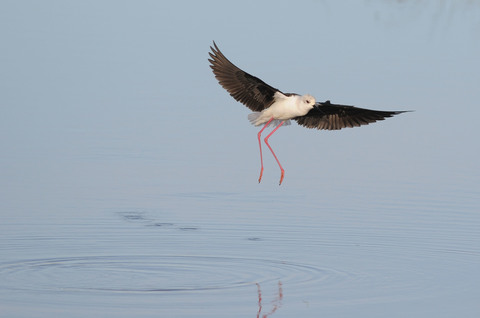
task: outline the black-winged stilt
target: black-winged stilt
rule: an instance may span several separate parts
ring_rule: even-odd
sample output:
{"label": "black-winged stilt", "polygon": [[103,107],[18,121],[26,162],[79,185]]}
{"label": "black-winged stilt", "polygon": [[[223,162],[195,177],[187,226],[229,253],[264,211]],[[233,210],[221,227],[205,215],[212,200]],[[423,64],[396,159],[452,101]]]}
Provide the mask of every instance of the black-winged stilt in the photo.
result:
{"label": "black-winged stilt", "polygon": [[261,182],[263,171],[263,162],[261,142],[261,134],[267,126],[276,126],[264,140],[277,162],[281,171],[280,186],[284,178],[284,170],[268,141],[274,132],[283,125],[289,125],[291,119],[308,128],[315,128],[321,130],[337,130],[348,127],[356,127],[378,121],[404,112],[406,111],[379,111],[344,105],[333,104],[328,100],[324,102],[317,102],[313,96],[307,94],[302,96],[294,93],[285,93],[267,84],[260,79],[245,72],[229,61],[222,53],[213,41],[214,47],[210,47],[212,52],[209,52],[211,67],[216,78],[222,87],[228,91],[233,98],[247,106],[253,113],[249,114],[248,118],[253,125],[258,126],[264,124],[263,128],[258,133],[258,139],[260,151],[261,167],[259,182]]}

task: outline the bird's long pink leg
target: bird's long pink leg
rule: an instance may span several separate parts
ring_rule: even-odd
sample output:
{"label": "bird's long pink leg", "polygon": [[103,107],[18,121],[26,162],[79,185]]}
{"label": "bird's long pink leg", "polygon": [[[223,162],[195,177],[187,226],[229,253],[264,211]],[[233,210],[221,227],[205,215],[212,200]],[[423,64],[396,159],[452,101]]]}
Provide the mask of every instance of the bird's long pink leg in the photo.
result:
{"label": "bird's long pink leg", "polygon": [[267,136],[264,140],[270,150],[271,151],[279,166],[281,171],[281,176],[279,184],[280,186],[282,182],[284,177],[284,170],[279,161],[273,150],[270,145],[269,146],[268,140],[273,133],[284,124],[285,121],[283,121],[268,135]]}
{"label": "bird's long pink leg", "polygon": [[261,139],[261,135],[262,133],[265,129],[270,123],[273,119],[273,116],[264,126],[258,133],[258,139],[260,152],[261,164],[261,169],[259,179],[259,183],[260,183],[262,178],[263,172],[263,159],[262,152]]}

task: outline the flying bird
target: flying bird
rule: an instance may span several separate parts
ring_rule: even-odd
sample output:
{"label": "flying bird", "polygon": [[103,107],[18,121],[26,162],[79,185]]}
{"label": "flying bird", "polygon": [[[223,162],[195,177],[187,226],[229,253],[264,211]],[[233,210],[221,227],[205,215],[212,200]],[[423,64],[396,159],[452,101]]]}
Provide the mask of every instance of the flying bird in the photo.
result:
{"label": "flying bird", "polygon": [[215,76],[219,83],[234,99],[248,107],[253,112],[247,116],[249,120],[254,126],[264,125],[257,135],[260,149],[261,169],[258,181],[261,182],[264,168],[262,152],[261,133],[269,126],[276,126],[267,136],[264,141],[272,153],[281,170],[280,186],[283,182],[285,171],[267,140],[283,125],[290,125],[290,120],[294,120],[300,125],[321,130],[337,130],[348,127],[356,127],[369,124],[407,111],[378,111],[345,105],[333,104],[328,100],[324,102],[317,102],[311,94],[301,95],[294,93],[285,93],[271,86],[260,79],[242,70],[229,61],[219,49],[215,42],[213,42],[214,47],[210,46],[211,52],[209,52],[211,67]]}

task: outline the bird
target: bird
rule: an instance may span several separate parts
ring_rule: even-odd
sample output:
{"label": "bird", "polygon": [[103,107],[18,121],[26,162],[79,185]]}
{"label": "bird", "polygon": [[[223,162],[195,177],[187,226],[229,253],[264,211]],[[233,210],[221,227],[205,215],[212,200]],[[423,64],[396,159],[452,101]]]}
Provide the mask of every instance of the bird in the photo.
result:
{"label": "bird", "polygon": [[285,93],[271,86],[260,79],[244,71],[228,60],[213,40],[213,47],[210,46],[209,58],[210,66],[216,79],[223,88],[237,101],[254,111],[248,115],[248,120],[255,126],[264,125],[257,134],[260,152],[261,169],[258,182],[261,182],[264,168],[263,161],[261,136],[263,131],[270,126],[275,127],[263,140],[273,155],[280,169],[281,173],[279,185],[281,185],[285,175],[285,171],[268,141],[271,136],[283,125],[290,125],[292,119],[302,126],[322,130],[337,130],[349,127],[356,127],[382,120],[408,111],[384,111],[361,108],[354,106],[334,104],[329,101],[319,102],[310,94],[301,95],[294,93]]}

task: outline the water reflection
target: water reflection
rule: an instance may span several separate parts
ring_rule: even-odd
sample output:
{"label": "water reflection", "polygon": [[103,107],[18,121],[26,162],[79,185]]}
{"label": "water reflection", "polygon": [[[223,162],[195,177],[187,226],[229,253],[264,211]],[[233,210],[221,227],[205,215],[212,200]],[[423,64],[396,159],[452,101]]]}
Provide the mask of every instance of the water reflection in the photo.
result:
{"label": "water reflection", "polygon": [[282,284],[280,280],[278,283],[278,290],[276,295],[272,302],[272,307],[270,311],[262,316],[261,315],[263,309],[262,302],[262,296],[261,287],[259,283],[256,283],[258,292],[258,307],[257,318],[261,317],[265,318],[272,315],[273,314],[282,306],[283,297],[283,293]]}

